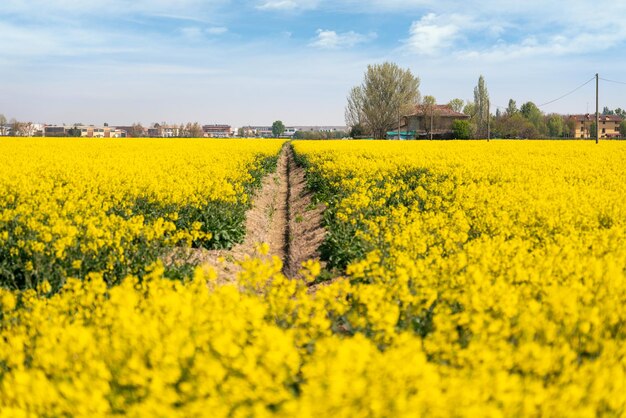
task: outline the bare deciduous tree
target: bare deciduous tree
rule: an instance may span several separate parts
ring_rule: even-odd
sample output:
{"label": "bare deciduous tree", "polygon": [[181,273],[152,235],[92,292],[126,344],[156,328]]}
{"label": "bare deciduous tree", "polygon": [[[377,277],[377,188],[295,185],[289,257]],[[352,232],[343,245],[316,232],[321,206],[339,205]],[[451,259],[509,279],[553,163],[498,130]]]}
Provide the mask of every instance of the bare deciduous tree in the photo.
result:
{"label": "bare deciduous tree", "polygon": [[346,123],[360,120],[367,130],[376,138],[384,138],[388,130],[398,126],[400,117],[410,112],[419,101],[419,78],[413,75],[409,69],[405,70],[393,63],[386,62],[378,65],[369,65],[365,73],[363,83],[352,89],[348,97],[348,104],[346,108]]}
{"label": "bare deciduous tree", "polygon": [[140,123],[134,123],[131,127],[129,132],[127,133],[132,137],[142,137],[145,135],[145,131],[143,127]]}
{"label": "bare deciduous tree", "polygon": [[0,114],[0,135],[4,135],[4,128],[7,122],[7,121],[6,117],[2,114]]}
{"label": "bare deciduous tree", "polygon": [[193,124],[187,124],[187,125],[186,129],[190,137],[195,138],[200,138],[204,136],[204,132],[201,126],[198,122],[194,122]]}
{"label": "bare deciduous tree", "polygon": [[352,127],[357,126],[361,126],[364,124],[363,105],[363,99],[364,101],[363,92],[361,86],[354,86],[350,91],[347,98],[348,102],[345,109],[345,121],[347,126]]}

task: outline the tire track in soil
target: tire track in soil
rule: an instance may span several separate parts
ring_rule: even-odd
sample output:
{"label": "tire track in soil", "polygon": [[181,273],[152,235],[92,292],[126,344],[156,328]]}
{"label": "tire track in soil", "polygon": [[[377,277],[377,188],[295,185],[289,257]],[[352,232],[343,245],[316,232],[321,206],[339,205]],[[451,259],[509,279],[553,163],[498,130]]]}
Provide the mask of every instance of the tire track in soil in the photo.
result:
{"label": "tire track in soil", "polygon": [[297,166],[291,145],[287,143],[281,149],[275,172],[267,175],[262,181],[261,187],[252,198],[252,207],[246,214],[246,235],[243,243],[236,245],[230,250],[187,249],[176,253],[175,259],[196,264],[207,264],[216,269],[220,282],[232,282],[241,268],[237,262],[242,260],[247,256],[251,257],[258,256],[257,249],[259,243],[269,243],[270,252],[261,258],[279,257],[283,262],[283,273],[290,278],[298,278],[302,262],[311,259],[319,259],[318,249],[325,237],[325,230],[322,226],[322,219],[325,208],[322,204],[312,205],[312,194],[307,188],[304,168]]}
{"label": "tire track in soil", "polygon": [[323,215],[326,208],[323,204],[313,204],[313,193],[307,188],[306,173],[304,168],[296,164],[292,146],[288,143],[285,148],[288,164],[288,180],[289,184],[287,200],[288,204],[288,221],[286,235],[288,237],[286,258],[284,264],[284,272],[287,277],[294,278],[300,278],[299,273],[303,262],[312,259],[319,261],[320,256],[319,249],[325,238],[327,232],[323,226]]}

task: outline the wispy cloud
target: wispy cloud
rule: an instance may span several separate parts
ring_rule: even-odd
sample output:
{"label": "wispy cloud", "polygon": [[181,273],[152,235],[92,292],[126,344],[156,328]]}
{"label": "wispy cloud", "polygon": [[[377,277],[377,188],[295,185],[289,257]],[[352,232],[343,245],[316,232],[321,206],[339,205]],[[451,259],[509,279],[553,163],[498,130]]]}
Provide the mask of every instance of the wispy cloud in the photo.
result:
{"label": "wispy cloud", "polygon": [[33,15],[45,15],[57,13],[63,13],[69,15],[79,15],[92,14],[109,15],[137,13],[172,15],[180,14],[182,9],[192,17],[191,11],[210,11],[227,4],[231,0],[178,0],[174,1],[166,0],[134,0],[130,2],[126,0],[31,0],[27,1],[19,0],[3,0],[2,10],[7,13],[29,13]]}
{"label": "wispy cloud", "polygon": [[184,27],[179,30],[184,37],[193,41],[201,41],[210,37],[222,35],[228,32],[228,28],[221,26],[208,27],[208,28],[196,26],[192,26],[188,27]]}
{"label": "wispy cloud", "polygon": [[4,23],[0,19],[0,33],[3,37],[3,46],[0,51],[0,57],[5,56],[27,59],[31,58],[93,56],[111,54],[120,54],[137,52],[137,47],[134,43],[136,39],[128,35],[124,36],[95,29],[78,28],[68,27],[50,29],[45,27]]}
{"label": "wispy cloud", "polygon": [[216,27],[211,27],[206,29],[206,33],[210,34],[211,35],[220,35],[225,33],[228,32],[228,28],[221,26],[214,26]]}
{"label": "wispy cloud", "polygon": [[371,41],[377,38],[377,34],[373,32],[366,34],[362,34],[352,31],[341,33],[331,30],[326,30],[318,29],[316,37],[311,41],[310,46],[323,49],[337,49],[351,47],[355,46],[355,45]]}
{"label": "wispy cloud", "polygon": [[319,0],[263,0],[257,7],[258,9],[263,10],[287,11],[308,10],[316,9],[319,4]]}
{"label": "wispy cloud", "polygon": [[198,40],[202,38],[203,34],[203,32],[201,28],[197,27],[184,27],[180,29],[180,31],[183,36],[189,39],[194,40]]}
{"label": "wispy cloud", "polygon": [[517,41],[510,42],[500,41],[482,48],[469,48],[457,51],[459,57],[466,59],[477,59],[493,61],[504,61],[515,59],[546,57],[583,56],[590,54],[598,54],[622,44],[626,41],[626,27],[611,26],[591,31],[567,28],[561,28],[553,33],[541,33],[528,35]]}

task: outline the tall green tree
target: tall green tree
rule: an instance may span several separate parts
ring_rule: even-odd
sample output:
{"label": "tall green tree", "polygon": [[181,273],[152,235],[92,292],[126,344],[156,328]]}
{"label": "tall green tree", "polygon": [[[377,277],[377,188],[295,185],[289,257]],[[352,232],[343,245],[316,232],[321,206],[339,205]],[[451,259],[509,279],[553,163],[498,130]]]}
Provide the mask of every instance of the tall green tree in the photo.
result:
{"label": "tall green tree", "polygon": [[537,138],[539,134],[537,130],[533,124],[519,113],[517,113],[511,116],[506,115],[494,121],[493,131],[499,136],[503,138]]}
{"label": "tall green tree", "polygon": [[588,133],[588,137],[591,138],[596,138],[597,130],[597,125],[595,121],[595,120],[591,123],[590,128]]}
{"label": "tall green tree", "polygon": [[534,103],[529,101],[523,104],[520,108],[520,112],[523,117],[533,124],[536,129],[538,136],[543,136],[547,135],[548,131],[544,118],[543,113]]}
{"label": "tall green tree", "polygon": [[562,116],[558,114],[552,114],[546,116],[546,123],[548,132],[548,136],[554,138],[563,136],[566,130],[566,126]]}
{"label": "tall green tree", "polygon": [[464,102],[461,98],[456,98],[449,101],[448,105],[453,111],[458,112],[462,112],[464,106]]}
{"label": "tall green tree", "polygon": [[353,138],[361,137],[367,135],[366,131],[363,125],[358,124],[351,127],[349,132],[349,136]]}
{"label": "tall green tree", "polygon": [[527,119],[531,120],[532,121],[537,119],[541,117],[542,116],[542,112],[541,111],[533,102],[530,101],[523,104],[522,105],[520,109],[521,114]]}
{"label": "tall green tree", "polygon": [[382,64],[368,65],[362,84],[352,89],[348,96],[348,103],[346,109],[346,122],[351,127],[355,126],[354,122],[360,120],[362,125],[376,138],[383,138],[390,129],[398,129],[400,117],[411,112],[419,101],[419,78],[413,75],[410,70],[401,68],[395,63],[386,62]]}
{"label": "tall green tree", "polygon": [[477,128],[477,135],[480,137],[487,137],[488,132],[488,120],[490,116],[489,101],[489,96],[483,75],[480,75],[477,85],[474,90],[474,104],[475,106],[473,118]]}
{"label": "tall green tree", "polygon": [[463,113],[470,116],[473,116],[476,108],[474,103],[470,101],[468,101],[463,108]]}
{"label": "tall green tree", "polygon": [[575,119],[572,117],[570,117],[566,119],[565,123],[566,127],[564,131],[565,136],[570,137],[575,137],[575,133],[577,124]]}
{"label": "tall green tree", "polygon": [[452,128],[453,134],[455,139],[470,139],[473,135],[472,131],[473,127],[470,121],[468,120],[457,119],[452,122]]}
{"label": "tall green tree", "polygon": [[471,126],[470,133],[471,131],[472,138],[476,137],[477,135],[477,127],[476,125],[474,116],[476,112],[476,107],[473,101],[468,100],[463,108],[463,113],[470,116],[469,122]]}
{"label": "tall green tree", "polygon": [[272,133],[275,138],[279,138],[284,132],[285,131],[285,127],[282,121],[278,120],[272,123]]}
{"label": "tall green tree", "polygon": [[512,116],[518,112],[516,101],[512,99],[510,99],[508,103],[508,105],[506,111],[507,116]]}
{"label": "tall green tree", "polygon": [[619,128],[620,134],[622,138],[626,138],[626,120],[623,120],[620,124]]}

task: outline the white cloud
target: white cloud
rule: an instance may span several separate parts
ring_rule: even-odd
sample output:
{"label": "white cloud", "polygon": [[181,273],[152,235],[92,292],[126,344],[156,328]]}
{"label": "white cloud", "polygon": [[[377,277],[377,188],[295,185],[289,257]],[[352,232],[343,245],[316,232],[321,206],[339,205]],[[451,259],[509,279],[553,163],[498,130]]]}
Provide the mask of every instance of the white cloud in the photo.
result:
{"label": "white cloud", "polygon": [[482,49],[471,49],[458,51],[458,57],[463,58],[486,60],[497,62],[507,61],[513,59],[536,57],[550,57],[570,55],[585,55],[591,53],[597,53],[614,47],[623,43],[626,38],[626,28],[620,28],[610,27],[591,32],[565,29],[554,34],[541,36],[537,35],[529,35],[516,42],[500,42]]}
{"label": "white cloud", "polygon": [[414,11],[417,7],[432,6],[435,0],[387,0],[383,1],[377,0],[260,0],[257,8],[265,10],[278,10],[283,11],[306,10],[319,9],[332,10],[336,10],[344,12],[353,12],[357,9],[359,13],[378,13],[383,12]]}
{"label": "white cloud", "polygon": [[31,0],[27,1],[19,0],[3,0],[3,11],[10,13],[25,13],[33,15],[45,15],[60,13],[70,15],[93,14],[118,14],[143,13],[156,15],[178,13],[182,10],[191,14],[195,11],[212,10],[229,2],[230,0],[137,0],[130,1],[126,0]]}
{"label": "white cloud", "polygon": [[289,11],[304,10],[308,10],[315,9],[319,4],[318,0],[263,0],[258,6],[257,8],[263,10]]}
{"label": "white cloud", "polygon": [[21,57],[25,59],[32,57],[54,57],[93,56],[111,54],[122,54],[137,52],[133,37],[115,34],[97,29],[87,29],[67,27],[50,29],[43,27],[24,26],[16,24],[5,23],[0,20],[0,33],[3,37],[3,46],[0,51],[0,57]]}
{"label": "white cloud", "polygon": [[370,41],[377,37],[377,33],[362,34],[352,31],[340,33],[330,30],[326,30],[318,29],[316,38],[308,45],[318,48],[325,49],[337,49],[354,46],[358,44]]}
{"label": "white cloud", "polygon": [[410,26],[408,38],[403,40],[404,50],[414,54],[426,56],[454,56],[458,58],[497,61],[540,56],[545,57],[591,54],[617,47],[626,41],[626,27],[621,18],[626,12],[626,3],[617,3],[606,0],[596,0],[595,10],[612,10],[603,15],[603,24],[589,29],[580,25],[580,20],[588,11],[588,3],[583,0],[557,1],[546,3],[542,0],[532,0],[502,8],[499,0],[482,0],[478,10],[475,3],[455,1],[434,3],[428,7],[436,12],[425,15]]}
{"label": "white cloud", "polygon": [[460,34],[461,28],[458,22],[460,20],[457,16],[447,17],[438,16],[432,12],[422,17],[419,21],[412,22],[409,32],[410,36],[405,42],[407,46],[412,52],[425,55],[434,55],[438,53],[448,53],[447,49],[451,47]]}

